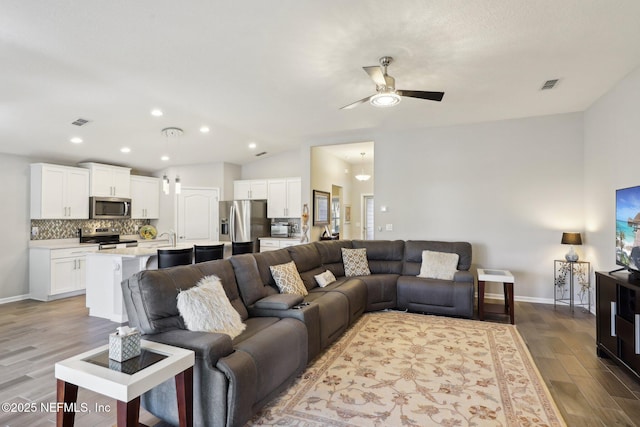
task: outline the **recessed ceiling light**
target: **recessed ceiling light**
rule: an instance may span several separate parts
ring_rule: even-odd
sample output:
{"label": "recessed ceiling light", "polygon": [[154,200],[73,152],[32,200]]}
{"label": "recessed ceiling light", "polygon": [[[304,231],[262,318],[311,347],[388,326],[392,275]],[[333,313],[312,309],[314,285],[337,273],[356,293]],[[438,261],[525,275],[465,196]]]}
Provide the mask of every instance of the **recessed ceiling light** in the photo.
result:
{"label": "recessed ceiling light", "polygon": [[119,150],[123,153],[128,153],[132,150],[128,147],[123,147]]}
{"label": "recessed ceiling light", "polygon": [[75,144],[79,144],[83,142],[84,141],[80,138],[78,137],[74,137],[70,139],[70,143],[71,142]]}
{"label": "recessed ceiling light", "polygon": [[201,134],[202,133],[206,133],[210,132],[210,128],[206,126],[202,126],[200,129]]}
{"label": "recessed ceiling light", "polygon": [[253,143],[251,143],[247,146],[251,149],[255,149],[257,146],[257,144],[252,142]]}
{"label": "recessed ceiling light", "polygon": [[152,110],[151,111],[151,115],[158,117],[163,116],[163,112],[159,109],[154,109]]}
{"label": "recessed ceiling light", "polygon": [[165,155],[161,157],[161,161],[168,161],[170,159],[169,156]]}

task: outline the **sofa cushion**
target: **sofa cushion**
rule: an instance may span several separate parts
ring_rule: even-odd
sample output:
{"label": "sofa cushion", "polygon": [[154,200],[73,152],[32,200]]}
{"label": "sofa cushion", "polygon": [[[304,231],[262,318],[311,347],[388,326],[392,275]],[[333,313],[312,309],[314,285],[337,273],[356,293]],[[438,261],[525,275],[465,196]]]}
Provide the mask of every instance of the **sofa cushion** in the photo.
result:
{"label": "sofa cushion", "polygon": [[192,331],[212,332],[225,333],[233,339],[244,331],[245,327],[239,314],[231,305],[218,276],[206,276],[190,289],[180,291],[177,297],[177,306],[187,328]]}
{"label": "sofa cushion", "polygon": [[286,294],[291,294],[305,296],[309,293],[308,292],[301,278],[294,261],[291,261],[287,263],[273,266],[269,266],[274,279],[281,293]]}
{"label": "sofa cushion", "polygon": [[336,281],[336,279],[332,272],[328,270],[327,270],[322,273],[314,276],[315,279],[319,286],[323,288],[332,283]]}
{"label": "sofa cushion", "polygon": [[463,271],[469,270],[471,263],[472,250],[470,242],[464,242],[421,241],[410,240],[405,242],[405,250],[403,270],[402,275],[409,276],[416,276],[419,274],[422,262],[422,251],[426,250],[450,253],[458,253],[459,259],[457,269]]}
{"label": "sofa cushion", "polygon": [[420,272],[416,277],[448,280],[453,280],[458,262],[459,258],[458,254],[424,250],[422,254],[422,262]]}
{"label": "sofa cushion", "polygon": [[321,258],[321,262],[324,269],[329,269],[337,277],[345,276],[341,248],[352,248],[352,241],[348,240],[331,240],[329,241],[322,241],[314,242],[313,245],[316,246]]}
{"label": "sofa cushion", "polygon": [[369,269],[366,250],[366,248],[356,249],[341,248],[345,274],[346,277],[361,276],[370,275],[371,273]]}
{"label": "sofa cushion", "polygon": [[352,243],[354,249],[359,248],[366,248],[369,267],[372,274],[402,274],[404,251],[404,241],[400,240],[390,241],[386,240],[354,240]]}
{"label": "sofa cushion", "polygon": [[291,258],[295,263],[299,272],[307,272],[319,268],[322,264],[320,255],[315,245],[307,244],[302,245],[296,245],[288,247],[287,249]]}

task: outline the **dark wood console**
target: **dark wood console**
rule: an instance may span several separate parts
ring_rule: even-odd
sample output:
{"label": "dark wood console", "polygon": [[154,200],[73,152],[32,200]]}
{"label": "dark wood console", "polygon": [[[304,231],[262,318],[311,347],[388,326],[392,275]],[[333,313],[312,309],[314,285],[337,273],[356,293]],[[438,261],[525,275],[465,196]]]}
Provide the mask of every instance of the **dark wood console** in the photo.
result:
{"label": "dark wood console", "polygon": [[630,280],[627,272],[610,273],[602,272],[596,272],[596,314],[597,336],[597,354],[601,357],[610,357],[617,363],[628,370],[640,382],[640,281]]}

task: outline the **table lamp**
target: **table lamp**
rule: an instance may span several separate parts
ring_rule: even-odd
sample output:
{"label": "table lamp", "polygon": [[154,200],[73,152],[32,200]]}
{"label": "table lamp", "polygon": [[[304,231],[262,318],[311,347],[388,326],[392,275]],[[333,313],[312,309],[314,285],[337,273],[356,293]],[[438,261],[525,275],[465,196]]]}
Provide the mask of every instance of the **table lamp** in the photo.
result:
{"label": "table lamp", "polygon": [[582,245],[581,233],[575,232],[563,232],[562,237],[561,244],[566,244],[571,245],[570,251],[565,254],[565,259],[570,262],[578,261],[579,257],[575,251],[573,245]]}

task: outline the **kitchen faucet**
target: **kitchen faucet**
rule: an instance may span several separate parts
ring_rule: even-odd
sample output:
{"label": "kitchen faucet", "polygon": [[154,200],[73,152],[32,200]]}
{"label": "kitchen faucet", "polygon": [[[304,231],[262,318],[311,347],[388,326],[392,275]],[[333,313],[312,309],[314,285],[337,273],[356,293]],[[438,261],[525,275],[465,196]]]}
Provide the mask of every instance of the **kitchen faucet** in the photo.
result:
{"label": "kitchen faucet", "polygon": [[171,229],[167,232],[164,232],[157,236],[158,238],[163,236],[166,235],[170,238],[169,239],[170,246],[175,247],[177,246],[177,236],[175,231]]}

